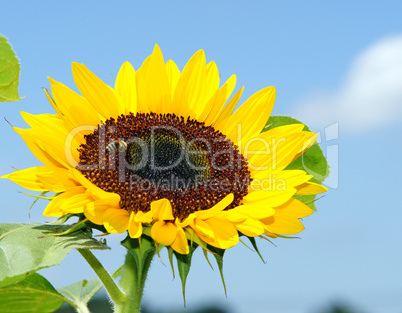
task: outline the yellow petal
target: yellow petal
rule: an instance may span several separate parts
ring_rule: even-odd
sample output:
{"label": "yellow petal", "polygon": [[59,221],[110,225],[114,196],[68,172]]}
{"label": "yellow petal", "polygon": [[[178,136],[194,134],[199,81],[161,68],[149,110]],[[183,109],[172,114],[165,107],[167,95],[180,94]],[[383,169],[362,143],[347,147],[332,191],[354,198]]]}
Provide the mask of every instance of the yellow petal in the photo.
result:
{"label": "yellow petal", "polygon": [[151,210],[153,213],[153,218],[156,220],[174,220],[171,203],[168,199],[162,199],[151,202]]}
{"label": "yellow petal", "polygon": [[252,181],[249,187],[249,192],[254,191],[262,190],[277,191],[284,191],[304,183],[311,179],[312,175],[307,175],[305,171],[298,170],[274,171],[270,170],[254,171],[251,170]]}
{"label": "yellow petal", "polygon": [[95,127],[102,121],[97,111],[89,104],[87,100],[63,84],[58,82],[48,77],[52,85],[52,94],[54,98],[55,104],[60,112],[59,116],[66,123],[67,127],[70,126],[93,125],[95,129]]}
{"label": "yellow petal", "polygon": [[219,212],[223,210],[234,201],[234,195],[231,193],[226,196],[219,202],[211,208],[207,210],[198,211],[194,213],[196,215],[197,219],[201,219],[204,220],[212,217],[218,213]]}
{"label": "yellow petal", "polygon": [[[138,91],[139,91],[142,85],[144,71],[143,69],[147,67],[149,62],[150,62],[151,56],[151,55],[144,60],[141,67],[137,69],[136,73],[135,71],[136,81],[137,91]],[[149,113],[150,111],[148,107],[147,103],[143,103],[140,101],[138,101],[139,97],[139,93],[137,92],[137,107],[137,111],[141,113]]]}
{"label": "yellow petal", "polygon": [[106,229],[109,233],[121,233],[125,232],[128,228],[129,220],[129,214],[126,210],[120,209],[109,209],[104,212],[103,217],[103,223]]}
{"label": "yellow petal", "polygon": [[269,207],[275,207],[287,202],[291,197],[295,194],[296,190],[295,188],[290,188],[284,191],[268,190],[262,190],[251,192],[243,198],[243,203],[253,205],[265,205]]}
{"label": "yellow petal", "polygon": [[129,62],[125,62],[121,67],[117,76],[115,83],[115,91],[120,97],[124,107],[125,107],[125,114],[129,114],[131,112],[135,114],[137,113],[137,95],[136,82],[135,71],[133,67]]}
{"label": "yellow petal", "polygon": [[158,221],[157,220],[152,227],[151,232],[151,237],[157,242],[165,246],[169,246],[173,243],[176,238],[177,232],[177,227],[172,222]]}
{"label": "yellow petal", "polygon": [[301,195],[314,195],[322,193],[328,191],[328,189],[322,185],[310,182],[307,182],[303,184],[297,187],[296,186],[297,191],[296,194]]}
{"label": "yellow petal", "polygon": [[221,110],[216,119],[213,123],[214,128],[217,129],[221,130],[227,123],[233,112],[239,101],[241,96],[244,89],[244,87],[242,87],[231,99],[225,107]]}
{"label": "yellow petal", "polygon": [[36,142],[35,138],[28,130],[17,128],[13,128],[22,138],[28,147],[30,151],[34,154],[37,159],[44,164],[50,167],[61,168],[65,168],[66,166],[61,162],[54,158],[47,152]]}
{"label": "yellow petal", "polygon": [[26,189],[37,191],[45,191],[50,190],[44,186],[42,182],[38,179],[37,174],[40,173],[46,173],[51,172],[50,168],[46,166],[39,166],[17,171],[0,177],[1,178],[5,178],[9,179],[15,183]]}
{"label": "yellow petal", "polygon": [[174,94],[180,75],[180,71],[177,66],[172,60],[168,60],[166,64],[166,68],[168,79],[171,89],[171,95],[173,101],[173,99]]}
{"label": "yellow petal", "polygon": [[248,219],[248,216],[245,215],[237,212],[235,209],[232,209],[230,210],[222,212],[225,213],[226,217],[227,220],[235,224],[241,223]]}
{"label": "yellow petal", "polygon": [[297,218],[303,218],[312,214],[313,214],[314,211],[309,207],[307,205],[296,199],[292,198],[288,202],[281,206],[275,208],[276,214],[279,212],[281,214],[285,214],[292,217]]}
{"label": "yellow petal", "polygon": [[62,192],[74,187],[78,185],[76,181],[71,178],[69,174],[69,170],[61,168],[55,168],[48,171],[40,172],[37,173],[37,177],[48,190],[55,192]]}
{"label": "yellow petal", "polygon": [[249,218],[250,219],[246,219],[243,223],[240,223],[235,225],[236,229],[245,235],[251,237],[259,236],[260,235],[264,232],[264,228],[262,223],[259,221]]}
{"label": "yellow petal", "polygon": [[242,214],[255,219],[263,219],[271,216],[275,214],[275,210],[271,208],[264,205],[261,205],[256,204],[252,205],[241,205],[233,209],[228,211],[229,212],[233,211],[237,213]]}
{"label": "yellow petal", "polygon": [[305,126],[301,124],[291,124],[288,125],[277,127],[256,135],[247,140],[243,140],[242,143],[241,150],[244,156],[249,160],[254,154],[261,155],[268,155],[273,153],[278,145],[288,140],[289,136],[296,134],[302,135],[303,133],[301,131]]}
{"label": "yellow petal", "polygon": [[[30,129],[22,129],[14,128],[14,130],[22,136],[25,141],[32,141],[42,150],[54,160],[56,160],[58,164],[64,164],[60,167],[75,167],[79,159],[79,155],[78,148],[81,143],[73,138],[68,138],[69,132],[66,127],[64,122],[56,116],[48,114],[33,115],[25,112],[21,112],[21,115],[28,124],[34,128]],[[32,148],[27,143],[30,149]]]}
{"label": "yellow petal", "polygon": [[78,170],[74,169],[70,169],[70,174],[72,178],[76,180],[76,181],[87,189],[86,193],[91,195],[95,200],[102,199],[103,199],[107,202],[110,207],[115,208],[119,208],[120,197],[117,193],[107,192],[101,189],[92,183],[81,173]]}
{"label": "yellow petal", "polygon": [[66,214],[65,212],[61,210],[61,204],[68,195],[61,194],[55,198],[48,204],[43,213],[44,216],[49,217],[58,217],[62,216]]}
{"label": "yellow petal", "polygon": [[144,223],[148,223],[148,224],[152,222],[153,218],[152,217],[152,211],[149,211],[145,213],[141,211],[138,211],[135,215],[134,220],[138,222]]}
{"label": "yellow petal", "polygon": [[78,88],[82,94],[95,110],[97,110],[104,119],[107,119],[111,117],[115,118],[121,114],[125,113],[125,109],[116,96],[113,89],[107,85],[88,69],[85,65],[73,62],[72,64],[72,68],[74,80]]}
{"label": "yellow petal", "polygon": [[227,249],[232,247],[237,244],[239,240],[238,233],[234,225],[228,221],[224,219],[214,217],[204,221],[213,231],[213,238],[212,240],[206,237],[203,237],[195,230],[199,237],[209,244],[222,249]]}
{"label": "yellow petal", "polygon": [[219,87],[220,82],[220,78],[218,69],[216,63],[213,61],[207,64],[206,90],[205,91],[205,97],[207,100],[209,99],[215,94]]}
{"label": "yellow petal", "polygon": [[286,235],[291,235],[299,233],[305,229],[302,223],[298,219],[292,218],[286,215],[279,214],[264,220],[260,221],[265,225],[265,229],[270,232],[275,234]]}
{"label": "yellow petal", "polygon": [[201,235],[204,239],[207,238],[209,239],[207,240],[214,240],[214,232],[212,228],[204,221],[200,219],[194,219],[193,223],[191,224],[190,225],[193,230],[201,237]]}
{"label": "yellow petal", "polygon": [[84,211],[84,207],[89,204],[93,202],[93,199],[86,194],[85,193],[85,189],[81,187],[77,187],[75,188],[80,188],[82,193],[74,196],[70,196],[67,200],[66,198],[61,205],[61,210],[62,210],[67,213],[77,214],[78,213],[83,213]]}
{"label": "yellow petal", "polygon": [[287,203],[275,208],[275,215],[266,219],[261,220],[267,233],[267,232],[284,235],[292,235],[304,230],[304,225],[298,220],[313,213],[313,210],[306,205],[299,201],[295,199],[290,199]]}
{"label": "yellow petal", "polygon": [[288,135],[284,135],[273,144],[269,153],[267,154],[255,155],[250,158],[249,157],[250,167],[265,167],[269,168],[273,170],[279,170],[284,168],[292,162],[302,150],[306,142],[316,138],[316,134],[310,132],[306,132],[302,131],[304,132],[295,133]]}
{"label": "yellow petal", "polygon": [[226,102],[232,93],[236,83],[236,76],[232,75],[224,85],[219,89],[215,93],[208,101],[206,108],[209,108],[209,111],[204,109],[204,112],[199,116],[198,120],[202,122],[204,121],[207,126],[214,124],[218,119],[224,107]]}
{"label": "yellow petal", "polygon": [[141,76],[138,82],[138,100],[141,105],[146,104],[151,112],[160,113],[168,113],[171,106],[171,89],[169,83],[165,64],[162,53],[158,45],[155,45],[154,50],[147,63],[141,67]]}
{"label": "yellow petal", "polygon": [[62,209],[63,205],[67,200],[68,202],[70,198],[83,194],[86,190],[82,187],[75,187],[57,196],[50,202],[46,208],[43,213],[44,216],[51,217],[56,217],[61,216],[66,214],[66,212]]}
{"label": "yellow petal", "polygon": [[[226,96],[226,90],[227,86],[224,87],[224,91],[218,92],[219,85],[220,79],[218,70],[216,64],[212,60],[207,66],[207,72],[205,88],[205,98],[206,104],[203,109],[198,112],[196,117],[198,121],[202,122],[210,114],[211,110],[215,107],[216,112],[220,111],[226,101],[227,100],[223,101],[222,96]],[[220,99],[217,97],[220,96]]]}
{"label": "yellow petal", "polygon": [[182,116],[186,119],[187,117],[196,118],[203,112],[206,102],[205,96],[206,88],[206,82],[207,70],[204,50],[200,50],[194,54],[183,69],[176,87],[173,99],[173,106],[179,109],[178,115]]}
{"label": "yellow petal", "polygon": [[129,220],[128,231],[131,238],[139,238],[142,234],[142,223],[135,220],[136,213],[135,212],[131,212],[130,218]]}
{"label": "yellow petal", "polygon": [[176,225],[177,229],[177,233],[176,238],[172,244],[171,245],[172,248],[177,252],[181,254],[188,254],[189,252],[189,250],[188,241],[184,231],[183,228],[178,225]]}
{"label": "yellow petal", "polygon": [[95,201],[94,201],[87,204],[84,208],[84,215],[92,222],[98,225],[103,225],[103,215],[105,211],[116,207],[110,203],[110,199],[100,199]]}
{"label": "yellow petal", "polygon": [[267,121],[270,115],[274,105],[276,94],[275,87],[266,87],[253,95],[237,110],[233,114],[229,119],[222,131],[229,138],[237,144],[261,132]]}

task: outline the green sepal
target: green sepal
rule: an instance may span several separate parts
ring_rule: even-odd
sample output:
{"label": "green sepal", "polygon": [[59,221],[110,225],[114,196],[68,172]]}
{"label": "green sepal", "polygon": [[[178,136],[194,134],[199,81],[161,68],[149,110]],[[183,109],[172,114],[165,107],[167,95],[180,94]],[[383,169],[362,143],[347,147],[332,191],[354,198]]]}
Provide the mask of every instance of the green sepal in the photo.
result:
{"label": "green sepal", "polygon": [[92,229],[86,226],[85,222],[89,220],[85,219],[69,226],[64,232],[61,232],[49,234],[49,235],[58,236],[64,236],[74,232],[80,230],[87,233],[90,233],[92,237]]}
{"label": "green sepal", "polygon": [[39,196],[31,195],[26,193],[20,192],[23,194],[36,198],[28,210],[28,214],[30,215],[30,212],[32,208],[36,203],[39,199],[43,199],[50,200],[54,199],[55,196],[50,196],[46,197],[45,195],[49,192],[47,191],[43,191]]}
{"label": "green sepal", "polygon": [[128,236],[120,243],[128,250],[127,252],[125,262],[122,269],[122,273],[119,285],[124,293],[129,296],[126,301],[116,304],[116,312],[139,312],[140,310],[142,296],[148,271],[156,251],[155,244],[152,238],[144,234],[139,238],[132,238]]}
{"label": "green sepal", "polygon": [[[311,147],[295,160],[286,167],[285,170],[304,170],[308,174],[313,176],[310,181],[316,183],[321,184],[329,174],[329,166],[320,146],[315,142]],[[295,119],[287,116],[271,116],[265,126],[264,131],[281,126],[293,124],[300,124],[304,125],[303,131],[311,131],[306,125]],[[316,209],[314,202],[316,195],[294,195],[293,197],[307,205],[315,211]]]}
{"label": "green sepal", "polygon": [[93,238],[91,234],[81,230],[77,230],[65,236],[54,236],[67,230],[71,226],[63,226],[36,224],[13,224],[0,224],[0,249],[3,253],[0,256],[0,286],[4,286],[10,284],[15,283],[24,279],[28,276],[41,269],[57,265],[61,262],[72,249],[108,249],[110,248]]}
{"label": "green sepal", "polygon": [[174,251],[170,246],[166,248],[168,249],[168,254],[169,262],[171,267],[173,278],[173,279],[175,278],[175,274],[173,260]]}
{"label": "green sepal", "polygon": [[0,312],[43,313],[53,312],[59,308],[64,302],[67,302],[74,306],[71,302],[56,290],[45,278],[38,274],[34,273],[23,280],[19,282],[0,288]]}
{"label": "green sepal", "polygon": [[213,271],[213,267],[212,264],[211,264],[209,259],[208,256],[208,250],[203,248],[202,251],[203,249],[203,253],[205,258],[207,262]]}
{"label": "green sepal", "polygon": [[156,250],[153,239],[143,234],[140,238],[132,238],[128,236],[124,239],[121,243],[129,252],[134,259],[136,265],[137,279],[137,283],[145,282],[145,278],[142,274],[145,268],[149,267],[151,261],[155,254]]}
{"label": "green sepal", "polygon": [[213,254],[215,258],[219,269],[222,282],[224,289],[225,294],[227,297],[227,291],[225,282],[223,274],[223,258],[225,251],[226,250],[218,248],[208,245],[208,247],[209,251]]}
{"label": "green sepal", "polygon": [[6,38],[0,35],[0,102],[4,102],[17,101],[21,99],[19,96],[18,91],[19,80],[20,68],[19,62],[14,52],[11,47]]}
{"label": "green sepal", "polygon": [[[85,221],[85,226],[88,228],[95,229],[103,233],[103,234],[107,235],[108,233],[105,227],[102,225],[95,224],[88,220]],[[85,218],[84,214],[80,214],[80,219],[81,219]]]}
{"label": "green sepal", "polygon": [[257,253],[264,264],[266,264],[266,262],[263,258],[259,250],[256,242],[254,237],[247,237],[251,243],[254,249]]}
{"label": "green sepal", "polygon": [[52,222],[50,222],[50,224],[55,225],[61,225],[67,222],[70,218],[78,216],[76,215],[78,214],[74,214],[68,213],[70,214],[67,214],[58,218],[58,219]]}
{"label": "green sepal", "polygon": [[[258,237],[267,241],[275,247],[277,247],[274,242],[267,237],[262,234],[263,235],[258,236]],[[280,237],[276,234],[275,233],[276,237]]]}
{"label": "green sepal", "polygon": [[183,296],[184,306],[186,306],[185,289],[186,282],[188,274],[190,270],[192,257],[193,253],[198,246],[197,244],[193,243],[193,245],[189,245],[189,253],[185,255],[183,254],[178,253],[174,250],[173,252],[176,257],[177,261],[177,266],[182,285],[182,292]]}

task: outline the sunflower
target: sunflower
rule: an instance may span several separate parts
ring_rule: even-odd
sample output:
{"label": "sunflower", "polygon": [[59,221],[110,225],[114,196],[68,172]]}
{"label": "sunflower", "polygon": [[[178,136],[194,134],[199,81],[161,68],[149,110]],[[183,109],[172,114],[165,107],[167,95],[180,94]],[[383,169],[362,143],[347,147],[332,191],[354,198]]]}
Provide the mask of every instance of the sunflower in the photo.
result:
{"label": "sunflower", "polygon": [[46,217],[58,217],[70,214],[83,214],[92,224],[103,225],[108,233],[128,233],[131,238],[138,238],[144,235],[150,236],[158,244],[170,247],[180,254],[189,254],[189,241],[226,250],[238,244],[240,234],[250,237],[288,235],[297,233],[305,229],[299,219],[314,213],[309,207],[293,197],[297,195],[310,195],[325,192],[326,188],[311,181],[312,177],[302,170],[285,170],[288,165],[307,150],[316,141],[316,134],[303,130],[304,124],[294,124],[272,128],[262,132],[274,105],[275,87],[267,87],[254,94],[236,110],[243,87],[229,99],[235,87],[236,77],[232,75],[220,88],[220,76],[215,62],[206,63],[204,51],[200,50],[193,55],[181,72],[172,60],[165,62],[160,48],[156,45],[153,52],[136,72],[128,61],[122,65],[113,88],[105,84],[82,64],[72,63],[73,77],[81,95],[49,77],[52,89],[45,94],[57,113],[34,115],[22,112],[22,116],[31,129],[14,128],[32,152],[45,165],[22,170],[3,176],[30,190],[55,193],[43,213]]}

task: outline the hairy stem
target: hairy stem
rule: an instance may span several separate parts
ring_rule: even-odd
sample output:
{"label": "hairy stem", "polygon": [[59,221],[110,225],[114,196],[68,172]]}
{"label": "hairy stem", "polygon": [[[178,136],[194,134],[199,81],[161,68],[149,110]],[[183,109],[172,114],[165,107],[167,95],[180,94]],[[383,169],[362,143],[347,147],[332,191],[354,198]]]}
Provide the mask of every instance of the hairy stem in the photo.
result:
{"label": "hairy stem", "polygon": [[128,298],[119,288],[113,279],[99,261],[89,249],[77,249],[78,251],[84,258],[95,272],[105,287],[112,301],[116,304],[123,302]]}

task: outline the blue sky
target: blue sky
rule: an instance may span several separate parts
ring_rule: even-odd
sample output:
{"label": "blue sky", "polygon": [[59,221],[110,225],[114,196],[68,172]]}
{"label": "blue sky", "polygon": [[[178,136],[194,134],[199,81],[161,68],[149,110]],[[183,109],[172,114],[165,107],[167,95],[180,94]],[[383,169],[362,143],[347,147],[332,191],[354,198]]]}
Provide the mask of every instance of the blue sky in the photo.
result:
{"label": "blue sky", "polygon": [[[71,72],[71,61],[84,63],[108,84],[112,85],[120,65],[128,59],[137,69],[152,50],[155,43],[159,44],[166,59],[172,58],[181,69],[194,52],[204,48],[208,61],[216,60],[223,81],[233,74],[237,74],[237,89],[244,85],[243,100],[263,87],[273,85],[278,89],[274,113],[298,117],[309,124],[314,131],[324,134],[325,128],[339,122],[339,136],[329,142],[322,134],[322,146],[332,157],[334,174],[328,181],[330,191],[318,203],[318,212],[303,220],[307,230],[300,234],[301,240],[275,240],[277,247],[261,242],[261,251],[268,262],[264,265],[254,253],[239,245],[228,251],[224,261],[229,296],[225,298],[217,270],[211,271],[199,251],[195,256],[187,287],[187,302],[190,309],[211,300],[231,306],[233,313],[258,313],[275,312],[294,313],[313,312],[333,301],[341,300],[360,308],[365,312],[385,313],[402,312],[402,262],[400,229],[402,217],[400,193],[402,169],[401,163],[402,71],[402,24],[400,18],[402,1],[340,1],[334,2],[312,1],[199,1],[88,1],[10,1],[1,3],[0,18],[0,33],[9,38],[21,61],[20,94],[27,98],[15,103],[0,103],[0,113],[15,126],[26,127],[18,111],[27,111],[35,114],[53,112],[41,88],[50,86],[46,76],[51,77],[75,89]],[[156,260],[152,267],[145,293],[145,301],[152,302],[155,307],[182,307],[180,280],[172,280],[170,269]],[[1,222],[42,222],[48,220],[42,217],[43,202],[34,207],[29,218],[26,212],[33,200],[18,193],[22,188],[6,180],[0,180]],[[39,164],[21,140],[4,121],[0,121],[1,144],[0,175],[10,172],[10,166],[25,168]],[[42,272],[56,287],[95,276],[78,254],[72,253],[57,267]],[[118,242],[124,237],[117,235],[108,239],[114,250],[97,254],[110,271],[123,261],[124,253]],[[167,254],[162,254],[163,261],[168,264]]]}

